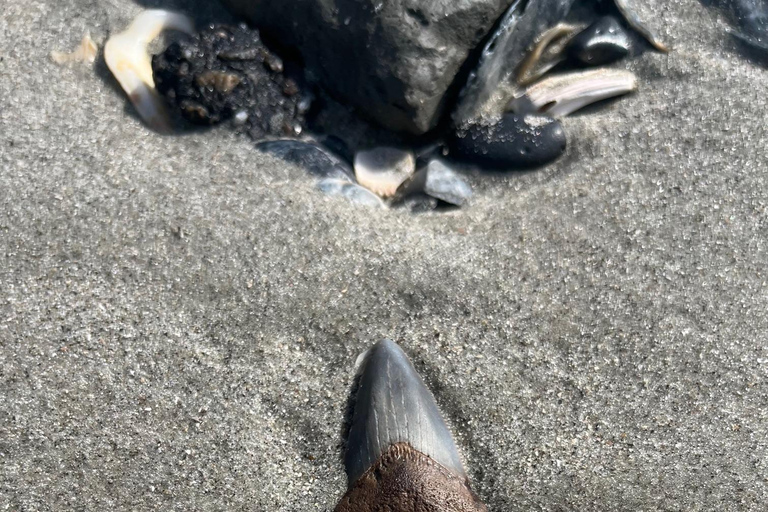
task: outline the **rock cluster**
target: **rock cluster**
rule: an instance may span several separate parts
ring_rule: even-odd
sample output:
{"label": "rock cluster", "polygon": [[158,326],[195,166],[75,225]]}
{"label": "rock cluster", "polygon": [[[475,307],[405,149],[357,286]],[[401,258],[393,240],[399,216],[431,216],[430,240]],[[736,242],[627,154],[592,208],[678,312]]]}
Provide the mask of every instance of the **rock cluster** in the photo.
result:
{"label": "rock cluster", "polygon": [[302,55],[307,72],[330,93],[344,102],[353,104],[363,113],[388,128],[421,135],[434,127],[444,113],[450,88],[461,87],[460,72],[470,53],[479,46],[502,14],[515,0],[292,0],[224,0],[225,4],[285,45],[297,49]]}

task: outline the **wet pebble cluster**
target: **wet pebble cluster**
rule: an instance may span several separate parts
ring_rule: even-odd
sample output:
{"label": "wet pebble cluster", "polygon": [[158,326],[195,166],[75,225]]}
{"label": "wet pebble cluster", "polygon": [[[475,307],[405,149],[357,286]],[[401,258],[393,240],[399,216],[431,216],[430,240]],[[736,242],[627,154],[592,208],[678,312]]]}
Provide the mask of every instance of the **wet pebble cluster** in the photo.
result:
{"label": "wet pebble cluster", "polygon": [[415,211],[431,210],[440,207],[457,207],[466,204],[472,196],[472,189],[468,183],[446,160],[434,155],[425,160],[417,159],[415,154],[407,150],[391,147],[380,147],[357,152],[352,166],[341,157],[319,143],[309,140],[285,139],[257,143],[257,149],[300,166],[311,176],[316,179],[316,188],[329,195],[342,197],[356,204],[380,208],[404,205]]}
{"label": "wet pebble cluster", "polygon": [[[145,11],[126,31],[111,38],[105,49],[106,61],[142,115],[164,131],[170,125],[158,96],[179,115],[194,124],[213,125],[227,122],[256,141],[259,149],[304,168],[324,193],[345,198],[357,204],[378,207],[405,205],[418,212],[444,206],[461,207],[471,199],[472,189],[457,170],[460,163],[505,170],[542,166],[558,158],[566,149],[566,134],[558,119],[594,102],[631,92],[636,89],[636,78],[628,71],[600,68],[630,54],[633,40],[625,27],[630,27],[657,49],[666,50],[653,33],[641,23],[626,0],[615,0],[611,4],[624,22],[610,15],[599,17],[590,24],[565,22],[577,0],[539,0],[528,3],[513,2],[489,39],[455,104],[450,121],[435,131],[427,148],[419,150],[405,141],[371,146],[365,136],[351,142],[349,126],[345,132],[334,123],[319,128],[332,132],[322,140],[304,134],[319,109],[297,66],[292,70],[262,42],[259,32],[246,26],[212,25],[195,33],[188,18],[161,10]],[[180,29],[188,35],[151,59],[151,73],[145,46],[161,29]]]}

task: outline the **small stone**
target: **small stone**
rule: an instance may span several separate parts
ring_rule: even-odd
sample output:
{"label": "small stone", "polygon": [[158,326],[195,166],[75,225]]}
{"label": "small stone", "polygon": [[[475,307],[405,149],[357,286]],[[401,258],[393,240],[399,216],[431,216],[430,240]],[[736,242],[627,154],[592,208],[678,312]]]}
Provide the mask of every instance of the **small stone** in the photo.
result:
{"label": "small stone", "polygon": [[498,168],[527,168],[540,166],[555,160],[566,150],[566,136],[561,124],[556,120],[542,115],[507,113],[496,124],[487,124],[481,121],[467,124],[458,129],[451,140],[453,155],[474,164]]}
{"label": "small stone", "polygon": [[440,202],[435,198],[423,193],[418,193],[416,194],[410,195],[403,200],[400,204],[414,214],[425,213],[436,210]]}
{"label": "small stone", "polygon": [[354,167],[358,183],[380,196],[385,198],[393,196],[396,192],[399,186],[415,172],[416,163],[414,155],[409,151],[388,147],[379,147],[370,150],[358,152],[355,156]]}
{"label": "small stone", "polygon": [[385,208],[385,204],[379,197],[363,187],[347,181],[330,178],[318,180],[317,188],[327,195],[344,197],[353,203],[368,207]]}
{"label": "small stone", "polygon": [[257,149],[302,167],[308,174],[321,179],[330,179],[354,183],[355,179],[353,171],[349,165],[333,153],[313,143],[290,139],[263,142],[256,145]]}
{"label": "small stone", "polygon": [[567,49],[569,56],[577,61],[590,66],[599,66],[614,62],[628,55],[631,48],[630,37],[620,24],[617,19],[611,16],[605,16],[587,27],[569,42]]}
{"label": "small stone", "polygon": [[435,158],[430,161],[427,166],[420,170],[402,185],[398,191],[398,196],[408,196],[419,193],[424,193],[451,205],[460,206],[464,205],[472,196],[472,189],[468,183],[442,160]]}

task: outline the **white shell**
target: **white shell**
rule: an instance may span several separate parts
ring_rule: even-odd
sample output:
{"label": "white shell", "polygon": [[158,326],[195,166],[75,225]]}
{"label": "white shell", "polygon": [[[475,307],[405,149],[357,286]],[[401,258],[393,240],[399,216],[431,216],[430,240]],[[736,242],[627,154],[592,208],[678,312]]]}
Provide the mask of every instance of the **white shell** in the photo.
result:
{"label": "white shell", "polygon": [[170,122],[164,106],[156,91],[152,73],[151,59],[146,46],[164,30],[176,30],[191,34],[195,33],[192,20],[184,15],[164,10],[146,10],[139,14],[125,31],[111,36],[105,44],[104,55],[108,67],[126,93],[141,117],[147,125],[159,132],[170,132]]}
{"label": "white shell", "polygon": [[95,62],[98,52],[98,47],[91,37],[90,33],[86,32],[77,48],[71,52],[52,51],[50,55],[52,60],[57,64],[64,64],[74,62],[82,62],[88,64]]}
{"label": "white shell", "polygon": [[379,147],[373,149],[359,152],[355,155],[354,166],[355,173],[358,183],[380,196],[386,198],[393,196],[401,184],[415,172],[416,162],[414,155],[409,151],[388,147]]}
{"label": "white shell", "polygon": [[635,75],[629,71],[605,69],[594,70],[557,75],[541,80],[527,89],[526,94],[535,107],[542,112],[554,118],[564,117],[592,103],[631,92],[637,89],[637,80]]}

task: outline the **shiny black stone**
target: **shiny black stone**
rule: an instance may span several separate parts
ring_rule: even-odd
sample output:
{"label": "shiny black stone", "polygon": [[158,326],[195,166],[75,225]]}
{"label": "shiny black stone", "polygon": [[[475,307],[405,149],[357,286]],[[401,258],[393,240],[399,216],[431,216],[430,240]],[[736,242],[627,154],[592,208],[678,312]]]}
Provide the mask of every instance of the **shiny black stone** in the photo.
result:
{"label": "shiny black stone", "polygon": [[487,167],[504,168],[527,168],[541,166],[554,160],[562,154],[566,147],[566,135],[560,123],[548,117],[534,114],[522,115],[507,113],[496,124],[486,124],[479,122],[466,124],[457,130],[451,141],[451,153],[454,157]]}
{"label": "shiny black stone", "polygon": [[591,66],[598,66],[610,63],[627,56],[631,47],[630,37],[620,24],[617,19],[611,16],[605,16],[592,24],[573,38],[566,49],[571,58],[583,64]]}

